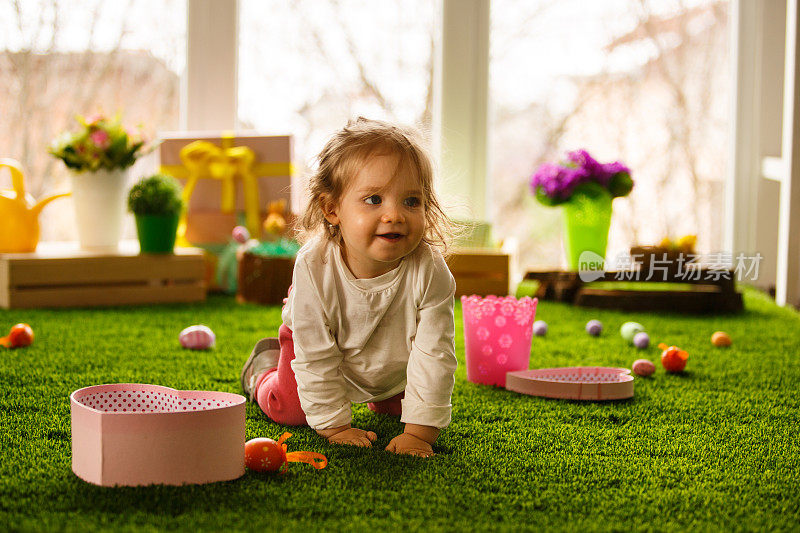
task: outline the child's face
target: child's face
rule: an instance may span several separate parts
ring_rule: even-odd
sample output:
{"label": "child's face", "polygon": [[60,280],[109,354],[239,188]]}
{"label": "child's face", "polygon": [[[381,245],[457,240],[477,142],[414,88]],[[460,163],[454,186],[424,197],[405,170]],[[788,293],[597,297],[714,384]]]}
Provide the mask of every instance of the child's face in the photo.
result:
{"label": "child's face", "polygon": [[378,276],[395,268],[403,257],[414,251],[422,239],[425,229],[425,211],[421,187],[416,177],[405,172],[396,173],[397,157],[392,155],[377,155],[370,158],[356,175],[345,191],[339,203],[327,213],[326,218],[330,223],[339,226],[344,246],[344,258],[353,275],[359,278],[369,278]]}

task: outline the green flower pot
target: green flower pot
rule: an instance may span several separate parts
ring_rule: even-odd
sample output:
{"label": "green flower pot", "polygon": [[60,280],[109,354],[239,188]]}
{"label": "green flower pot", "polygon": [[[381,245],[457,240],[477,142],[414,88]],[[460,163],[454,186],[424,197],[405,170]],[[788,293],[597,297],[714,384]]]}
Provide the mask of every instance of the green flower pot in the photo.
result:
{"label": "green flower pot", "polygon": [[179,212],[174,214],[158,215],[135,215],[138,238],[140,243],[140,251],[143,253],[172,253],[174,248],[179,217]]}
{"label": "green flower pot", "polygon": [[[565,238],[565,247],[569,269],[573,271],[586,270],[601,270],[604,265],[612,211],[612,197],[606,190],[598,185],[588,184],[582,186],[574,192],[570,200],[563,203]],[[588,251],[596,254],[600,259],[590,254],[586,259],[598,261],[602,264],[580,264],[581,254]]]}

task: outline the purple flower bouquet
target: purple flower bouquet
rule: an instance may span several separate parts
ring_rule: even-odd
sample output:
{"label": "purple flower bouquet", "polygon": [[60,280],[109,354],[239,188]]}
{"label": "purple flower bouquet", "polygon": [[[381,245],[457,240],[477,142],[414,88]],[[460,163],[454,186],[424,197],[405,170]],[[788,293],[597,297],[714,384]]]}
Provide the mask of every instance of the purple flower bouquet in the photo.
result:
{"label": "purple flower bouquet", "polygon": [[531,178],[530,184],[532,192],[540,203],[549,206],[564,205],[564,245],[570,270],[598,270],[604,263],[611,217],[613,197],[628,196],[633,186],[629,168],[619,162],[601,164],[583,149],[567,153],[566,160],[560,164],[546,163],[540,166]]}
{"label": "purple flower bouquet", "polygon": [[567,153],[566,160],[560,163],[543,163],[531,177],[530,184],[532,192],[540,203],[549,206],[555,206],[570,200],[576,192],[582,192],[591,196],[602,194],[601,189],[607,191],[612,198],[628,195],[633,187],[633,181],[630,174],[630,169],[620,162],[602,164],[595,160],[587,151],[581,149]]}

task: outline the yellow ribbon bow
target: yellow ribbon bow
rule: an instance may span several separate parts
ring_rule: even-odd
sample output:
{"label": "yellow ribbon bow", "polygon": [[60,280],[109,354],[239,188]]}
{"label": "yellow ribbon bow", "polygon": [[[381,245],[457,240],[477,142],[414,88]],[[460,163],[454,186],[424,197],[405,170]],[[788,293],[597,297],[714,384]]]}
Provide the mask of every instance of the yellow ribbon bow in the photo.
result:
{"label": "yellow ribbon bow", "polygon": [[[198,140],[183,147],[180,152],[180,157],[189,174],[182,195],[187,206],[198,179],[216,179],[221,181],[221,212],[230,213],[235,210],[236,178],[242,179],[244,191],[246,226],[253,237],[260,235],[260,223],[259,208],[260,204],[258,184],[253,170],[255,155],[249,147],[243,146],[221,148],[210,142]],[[178,237],[181,242],[185,241],[187,214],[185,210],[178,225]]]}

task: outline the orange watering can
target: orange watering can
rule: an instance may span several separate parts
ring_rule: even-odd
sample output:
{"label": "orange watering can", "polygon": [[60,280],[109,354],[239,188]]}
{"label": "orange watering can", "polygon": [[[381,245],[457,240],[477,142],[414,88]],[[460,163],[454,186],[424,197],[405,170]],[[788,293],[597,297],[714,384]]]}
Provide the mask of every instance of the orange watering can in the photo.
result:
{"label": "orange watering can", "polygon": [[16,160],[5,158],[0,158],[0,168],[8,168],[11,174],[13,190],[0,190],[0,253],[25,253],[34,252],[39,241],[40,231],[38,217],[42,209],[53,200],[67,196],[72,193],[63,193],[45,198],[36,203],[30,194],[25,194],[23,175],[20,164]]}

